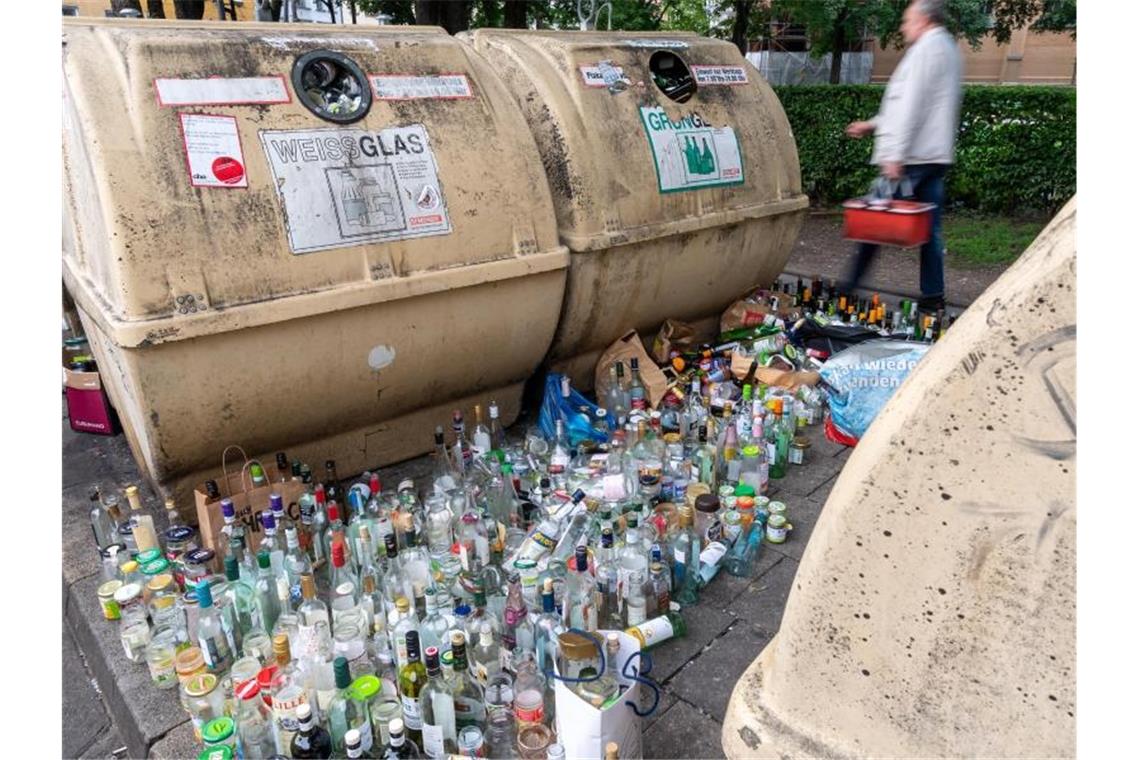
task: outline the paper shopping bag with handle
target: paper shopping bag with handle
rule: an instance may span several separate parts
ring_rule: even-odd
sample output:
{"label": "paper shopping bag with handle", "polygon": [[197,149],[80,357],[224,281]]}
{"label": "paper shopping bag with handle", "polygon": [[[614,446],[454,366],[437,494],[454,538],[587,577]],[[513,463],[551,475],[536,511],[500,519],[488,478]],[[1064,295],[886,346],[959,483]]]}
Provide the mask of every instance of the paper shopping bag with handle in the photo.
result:
{"label": "paper shopping bag with handle", "polygon": [[598,399],[606,399],[612,384],[610,369],[620,360],[625,366],[626,378],[629,378],[630,358],[638,359],[640,375],[647,391],[647,397],[651,406],[656,408],[668,390],[669,384],[665,375],[648,354],[637,331],[631,329],[621,336],[603,352],[595,368],[595,394]]}
{"label": "paper shopping bag with handle", "polygon": [[[233,502],[236,520],[244,524],[247,538],[246,551],[253,551],[262,536],[261,513],[269,509],[270,496],[275,493],[282,495],[287,516],[294,521],[300,520],[299,500],[306,490],[300,480],[289,479],[283,482],[254,483],[258,468],[265,472],[260,462],[249,458],[240,446],[232,445],[223,450],[221,477],[214,479],[218,487],[216,497],[208,492],[204,482],[195,488],[195,498],[200,534],[205,545],[221,555],[224,551],[221,531],[225,524],[222,512],[222,499],[228,498]],[[232,462],[227,462],[232,452],[241,455],[242,463],[240,469],[232,468]]]}

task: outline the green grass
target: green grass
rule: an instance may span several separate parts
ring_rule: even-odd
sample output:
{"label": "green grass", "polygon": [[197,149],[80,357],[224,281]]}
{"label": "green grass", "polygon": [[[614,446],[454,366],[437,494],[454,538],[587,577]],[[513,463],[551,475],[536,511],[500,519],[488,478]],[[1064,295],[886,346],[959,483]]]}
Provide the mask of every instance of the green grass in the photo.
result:
{"label": "green grass", "polygon": [[1044,228],[1046,221],[1013,220],[1006,217],[963,212],[950,212],[943,217],[943,237],[950,264],[960,266],[987,266],[1007,264],[1016,259]]}

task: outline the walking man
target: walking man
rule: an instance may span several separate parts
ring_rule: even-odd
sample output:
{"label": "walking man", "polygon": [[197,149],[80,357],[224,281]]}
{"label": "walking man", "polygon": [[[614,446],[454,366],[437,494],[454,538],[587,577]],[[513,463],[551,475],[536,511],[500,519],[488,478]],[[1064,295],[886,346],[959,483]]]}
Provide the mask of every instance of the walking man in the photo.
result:
{"label": "walking man", "polygon": [[[944,308],[943,249],[941,226],[945,173],[952,163],[961,99],[962,62],[956,43],[944,26],[943,0],[912,0],[904,12],[901,30],[908,48],[889,80],[877,115],[869,121],[856,121],[847,126],[846,134],[854,139],[874,134],[874,147],[871,163],[878,165],[883,176],[900,184],[896,195],[911,189],[916,200],[935,204],[930,239],[921,248],[919,308],[929,313]],[[877,244],[861,243],[845,284],[848,292],[858,286],[879,250]]]}

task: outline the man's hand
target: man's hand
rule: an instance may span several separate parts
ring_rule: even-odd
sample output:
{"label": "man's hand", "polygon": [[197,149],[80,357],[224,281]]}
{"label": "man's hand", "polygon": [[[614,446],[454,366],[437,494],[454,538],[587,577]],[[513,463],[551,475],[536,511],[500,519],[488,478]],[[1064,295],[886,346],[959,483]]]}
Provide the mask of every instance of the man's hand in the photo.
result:
{"label": "man's hand", "polygon": [[868,121],[855,121],[846,126],[845,133],[848,137],[855,138],[860,138],[874,133],[874,125]]}
{"label": "man's hand", "polygon": [[900,162],[884,162],[880,167],[882,175],[888,179],[894,181],[902,180],[903,172],[903,164]]}

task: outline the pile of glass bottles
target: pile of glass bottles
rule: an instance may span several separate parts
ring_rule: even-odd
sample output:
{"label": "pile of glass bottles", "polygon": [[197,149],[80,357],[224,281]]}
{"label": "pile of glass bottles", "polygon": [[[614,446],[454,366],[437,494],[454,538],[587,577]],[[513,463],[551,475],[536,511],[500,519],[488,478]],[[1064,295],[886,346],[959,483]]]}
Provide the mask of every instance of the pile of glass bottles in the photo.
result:
{"label": "pile of glass bottles", "polygon": [[127,658],[148,667],[156,687],[176,689],[209,755],[320,757],[416,756],[561,757],[553,690],[564,687],[601,710],[618,699],[629,683],[616,659],[618,632],[624,631],[646,648],[686,633],[684,615],[719,572],[748,577],[764,542],[782,543],[790,530],[784,504],[768,499],[769,484],[805,462],[796,432],[820,421],[824,395],[809,385],[790,390],[732,378],[726,355],[709,352],[673,374],[673,385],[653,410],[637,365],[614,367],[620,378],[602,403],[611,411],[588,415],[604,443],[570,439],[568,419],[558,418],[549,440],[536,427],[508,438],[492,403],[486,421],[479,406],[470,431],[461,411],[455,411],[449,433],[437,427],[431,476],[385,488],[376,472],[345,484],[330,460],[320,481],[308,466],[279,454],[274,476],[251,466],[255,486],[295,479],[302,493],[292,515],[279,495],[249,524],[236,519],[234,505],[210,482],[204,490],[226,518],[219,547],[209,550],[168,501],[169,528],[160,533],[134,487],[126,489],[127,511],[114,494],[99,495],[91,519],[106,578],[99,591],[105,617],[118,622]]}

